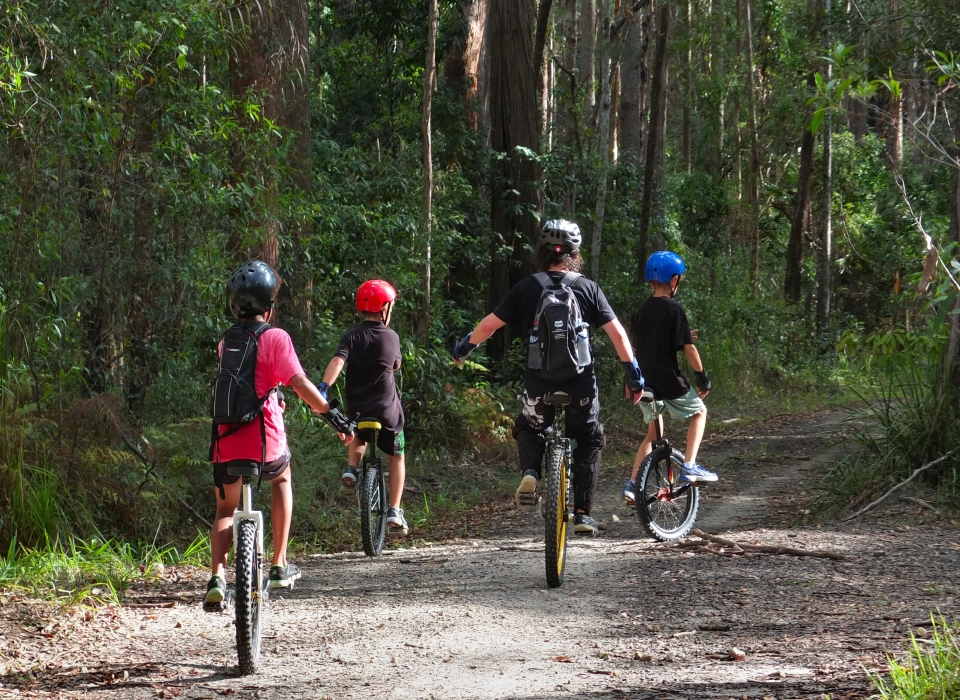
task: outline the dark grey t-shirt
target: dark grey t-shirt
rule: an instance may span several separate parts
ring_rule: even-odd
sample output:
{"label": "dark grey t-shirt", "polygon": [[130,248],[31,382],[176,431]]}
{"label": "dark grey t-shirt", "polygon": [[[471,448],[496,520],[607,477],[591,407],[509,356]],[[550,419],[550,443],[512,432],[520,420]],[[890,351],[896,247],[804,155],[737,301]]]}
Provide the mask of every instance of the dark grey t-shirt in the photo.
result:
{"label": "dark grey t-shirt", "polygon": [[404,427],[404,416],[393,373],[400,367],[402,361],[399,338],[395,332],[379,321],[365,321],[343,334],[334,356],[345,360],[347,373],[345,387],[348,416],[353,419],[358,412],[361,417],[376,417],[385,429],[399,433]]}
{"label": "dark grey t-shirt", "polygon": [[[543,288],[534,276],[529,276],[512,287],[506,296],[493,312],[498,318],[510,326],[514,337],[522,337],[526,338],[533,326],[534,318]],[[569,285],[579,304],[584,321],[594,328],[600,327],[617,318],[602,290],[595,282],[581,275]],[[561,271],[548,272],[553,282],[559,282],[565,273]]]}
{"label": "dark grey t-shirt", "polygon": [[641,306],[635,317],[631,330],[631,339],[641,371],[647,384],[655,390],[661,399],[678,399],[689,391],[689,384],[680,372],[677,353],[683,350],[684,345],[693,343],[691,331],[684,309],[680,303],[670,297],[650,297]]}

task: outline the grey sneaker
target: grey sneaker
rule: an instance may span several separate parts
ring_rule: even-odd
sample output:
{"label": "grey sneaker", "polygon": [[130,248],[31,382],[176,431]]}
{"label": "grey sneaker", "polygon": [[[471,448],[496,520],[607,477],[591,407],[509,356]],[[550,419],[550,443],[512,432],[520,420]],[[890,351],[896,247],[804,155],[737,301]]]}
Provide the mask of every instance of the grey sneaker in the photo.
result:
{"label": "grey sneaker", "polygon": [[626,479],[622,492],[623,499],[627,504],[631,506],[635,504],[635,493],[636,485],[633,479]]}
{"label": "grey sneaker", "polygon": [[539,477],[536,471],[531,469],[524,472],[520,483],[515,495],[515,504],[522,509],[527,509],[536,504],[536,490]]}
{"label": "grey sneaker", "polygon": [[208,582],[207,589],[203,602],[203,609],[207,612],[220,612],[223,607],[227,589],[225,577],[219,574],[212,576]]}
{"label": "grey sneaker", "polygon": [[715,482],[719,480],[717,474],[707,470],[697,463],[692,464],[684,463],[681,472],[681,479],[691,483],[704,482]]}
{"label": "grey sneaker", "polygon": [[293,588],[295,581],[301,578],[301,572],[297,566],[288,562],[286,566],[272,565],[270,569],[269,582],[270,588]]}
{"label": "grey sneaker", "polygon": [[403,508],[388,508],[387,526],[390,532],[395,535],[406,536],[409,532],[409,527],[405,519]]}
{"label": "grey sneaker", "polygon": [[354,466],[348,466],[343,474],[341,478],[341,484],[340,493],[344,496],[351,496],[355,495],[359,477],[359,472]]}
{"label": "grey sneaker", "polygon": [[598,527],[596,522],[591,516],[581,513],[574,516],[574,532],[578,535],[585,535],[596,536],[598,532]]}

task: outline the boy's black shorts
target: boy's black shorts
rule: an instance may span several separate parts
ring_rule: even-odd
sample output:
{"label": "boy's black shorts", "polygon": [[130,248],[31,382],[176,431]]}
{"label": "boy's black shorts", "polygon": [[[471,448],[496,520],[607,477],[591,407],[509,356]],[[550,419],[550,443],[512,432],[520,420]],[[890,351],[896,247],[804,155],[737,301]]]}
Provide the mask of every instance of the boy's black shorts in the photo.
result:
{"label": "boy's black shorts", "polygon": [[[390,456],[398,456],[404,454],[405,444],[405,437],[402,429],[396,432],[384,429],[377,431],[377,437],[376,444],[378,449],[383,453]],[[370,442],[372,438],[372,431],[364,430],[359,430],[357,434],[357,438],[366,443]]]}
{"label": "boy's black shorts", "polygon": [[[214,483],[218,489],[223,485],[230,485],[235,483],[242,477],[228,474],[228,467],[235,466],[259,466],[260,462],[256,460],[232,460],[227,462],[213,463]],[[277,478],[290,466],[291,454],[289,448],[285,453],[275,460],[266,463],[261,472],[261,478],[265,481],[271,481]]]}

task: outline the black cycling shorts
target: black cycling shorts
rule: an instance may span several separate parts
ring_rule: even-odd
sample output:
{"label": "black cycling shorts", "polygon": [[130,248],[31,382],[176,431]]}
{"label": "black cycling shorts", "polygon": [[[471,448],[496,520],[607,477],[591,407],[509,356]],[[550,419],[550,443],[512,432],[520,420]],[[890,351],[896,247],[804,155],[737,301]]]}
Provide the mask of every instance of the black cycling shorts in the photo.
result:
{"label": "black cycling shorts", "polygon": [[[398,456],[404,454],[405,444],[405,437],[402,429],[396,432],[384,429],[377,431],[377,437],[376,444],[378,449],[383,453],[390,456]],[[357,439],[365,443],[370,442],[372,437],[372,431],[364,430],[358,430],[357,435]]]}

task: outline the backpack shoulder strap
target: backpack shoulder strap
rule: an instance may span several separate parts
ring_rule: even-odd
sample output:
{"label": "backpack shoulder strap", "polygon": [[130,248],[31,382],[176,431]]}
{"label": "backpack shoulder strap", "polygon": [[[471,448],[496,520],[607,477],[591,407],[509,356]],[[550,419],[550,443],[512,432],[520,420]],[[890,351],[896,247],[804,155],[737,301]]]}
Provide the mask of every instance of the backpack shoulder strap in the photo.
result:
{"label": "backpack shoulder strap", "polygon": [[565,286],[571,286],[578,278],[582,276],[579,272],[568,271],[560,281],[559,284]]}
{"label": "backpack shoulder strap", "polygon": [[552,284],[552,281],[548,273],[544,272],[538,272],[533,275],[534,277],[541,286],[542,290],[546,288]]}

